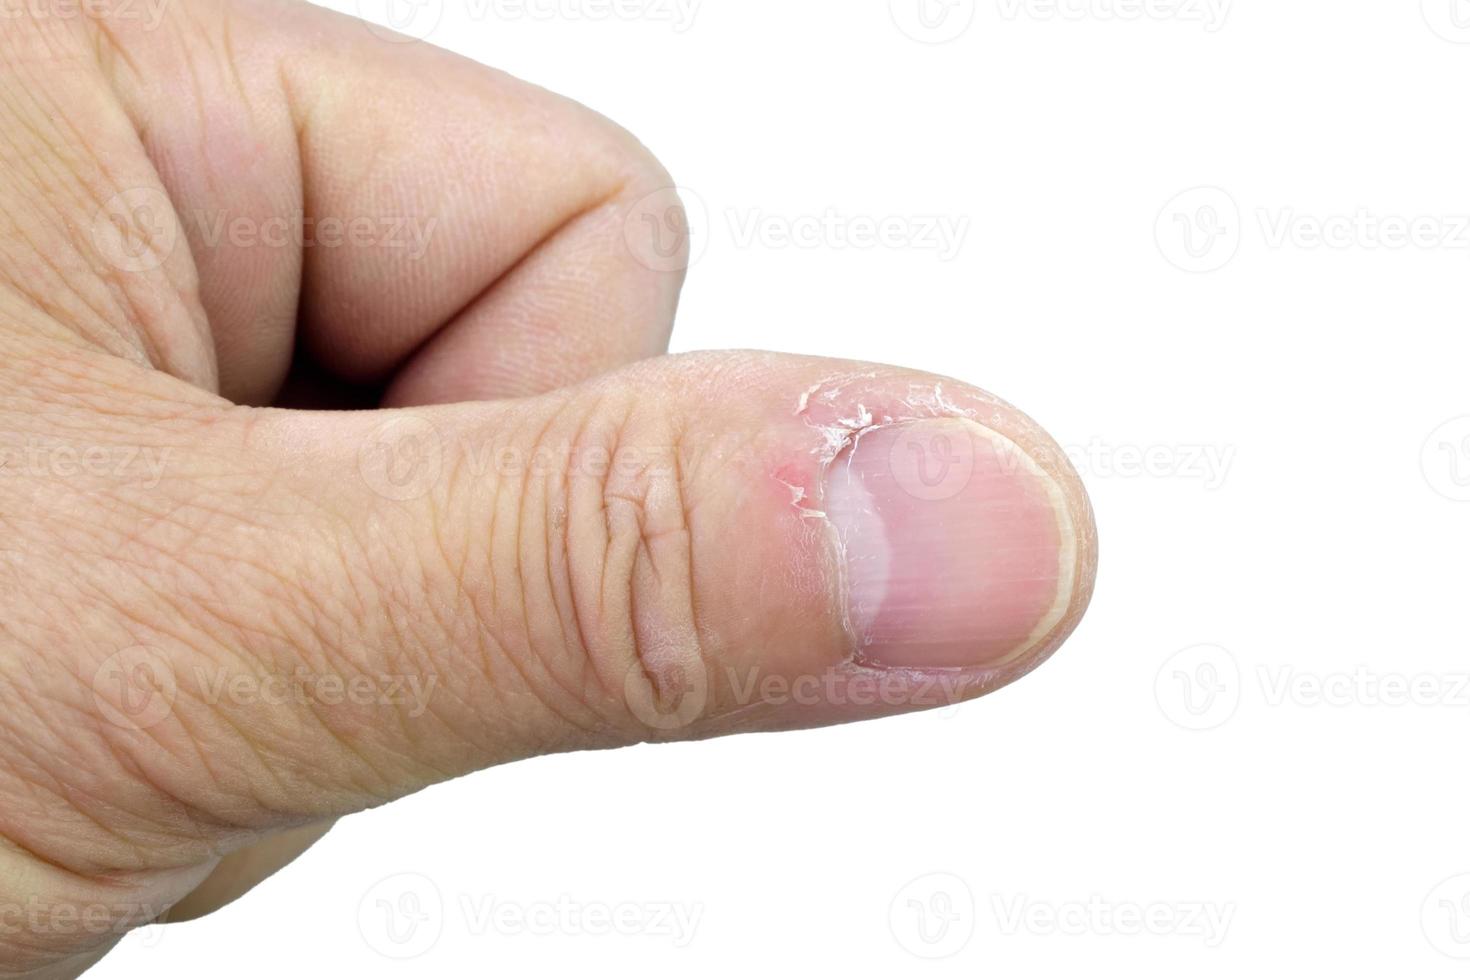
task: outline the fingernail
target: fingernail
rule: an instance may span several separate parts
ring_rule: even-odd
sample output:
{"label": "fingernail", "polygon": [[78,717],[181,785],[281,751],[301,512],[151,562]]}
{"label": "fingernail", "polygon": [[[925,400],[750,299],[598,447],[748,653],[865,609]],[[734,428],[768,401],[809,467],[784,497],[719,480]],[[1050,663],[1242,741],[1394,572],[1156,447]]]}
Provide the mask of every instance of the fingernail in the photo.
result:
{"label": "fingernail", "polygon": [[863,663],[890,668],[933,669],[997,666],[1015,660],[1042,641],[1063,616],[1071,598],[1076,543],[1065,497],[1056,481],[1009,439],[967,419],[930,419],[869,429],[831,465],[826,476],[825,510],[836,531],[845,568],[844,587],[848,623]]}

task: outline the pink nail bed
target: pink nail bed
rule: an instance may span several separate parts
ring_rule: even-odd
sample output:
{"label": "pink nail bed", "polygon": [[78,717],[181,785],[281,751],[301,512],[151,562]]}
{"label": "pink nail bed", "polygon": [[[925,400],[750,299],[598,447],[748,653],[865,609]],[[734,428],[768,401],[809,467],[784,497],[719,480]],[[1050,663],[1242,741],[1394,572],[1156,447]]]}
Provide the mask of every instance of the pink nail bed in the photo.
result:
{"label": "pink nail bed", "polygon": [[862,662],[875,666],[916,669],[972,668],[1004,665],[1036,646],[1064,616],[1072,594],[1075,538],[1062,488],[1011,440],[968,419],[948,418],[899,423],[868,430],[832,462],[826,477],[825,510],[836,531],[844,565],[847,620]]}

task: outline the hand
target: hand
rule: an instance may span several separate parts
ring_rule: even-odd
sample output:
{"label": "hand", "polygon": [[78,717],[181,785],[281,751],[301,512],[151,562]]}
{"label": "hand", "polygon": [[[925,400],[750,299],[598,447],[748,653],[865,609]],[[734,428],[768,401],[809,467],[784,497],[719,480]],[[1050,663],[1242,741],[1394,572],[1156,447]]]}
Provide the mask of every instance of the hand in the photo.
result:
{"label": "hand", "polygon": [[137,924],[202,914],[232,900],[306,848],[334,819],[463,773],[541,753],[850,721],[976,697],[1035,669],[1077,625],[1092,591],[1096,537],[1083,488],[1056,445],[1018,410],[964,383],[897,368],[754,352],[663,356],[682,280],[688,239],[669,176],[635,139],[583,107],[425,45],[390,43],[347,18],[281,0],[201,0],[163,7],[160,20],[14,10],[0,25],[0,525],[0,972],[72,977]]}

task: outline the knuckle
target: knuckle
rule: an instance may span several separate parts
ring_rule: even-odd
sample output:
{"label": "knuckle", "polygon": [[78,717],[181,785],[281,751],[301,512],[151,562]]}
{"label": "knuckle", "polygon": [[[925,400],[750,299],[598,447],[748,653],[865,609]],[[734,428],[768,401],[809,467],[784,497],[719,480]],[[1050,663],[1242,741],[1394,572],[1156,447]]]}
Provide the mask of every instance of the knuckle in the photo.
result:
{"label": "knuckle", "polygon": [[539,477],[544,561],[552,591],[562,597],[566,665],[583,679],[584,702],[618,733],[643,737],[684,724],[701,707],[704,672],[694,594],[690,504],[681,472],[679,427],[675,421],[625,392],[598,398],[590,408],[573,408],[556,445],[538,445],[538,453],[558,460]]}

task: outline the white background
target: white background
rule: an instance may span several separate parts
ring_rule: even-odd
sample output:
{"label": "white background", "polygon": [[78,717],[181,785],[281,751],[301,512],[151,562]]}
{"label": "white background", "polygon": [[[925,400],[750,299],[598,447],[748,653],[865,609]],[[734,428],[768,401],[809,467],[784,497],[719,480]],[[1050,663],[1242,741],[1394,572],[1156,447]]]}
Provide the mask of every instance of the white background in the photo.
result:
{"label": "white background", "polygon": [[[543,759],[477,775],[344,822],[302,860],[226,911],[200,923],[134,933],[96,972],[99,977],[298,976],[900,977],[1463,976],[1470,952],[1467,738],[1466,558],[1470,548],[1470,420],[1466,295],[1470,276],[1470,5],[1461,0],[1240,0],[928,0],[927,28],[915,0],[703,0],[634,0],[457,0],[425,0],[414,33],[583,101],[637,132],[686,188],[706,246],[689,278],[675,348],[756,347],[899,363],[962,377],[1020,404],[1074,451],[1097,508],[1103,558],[1093,610],[1057,658],[1015,686],[962,708],[841,729]],[[624,906],[634,935],[592,935],[572,915]],[[506,907],[542,917],[545,935],[507,928]],[[890,242],[863,247],[864,223],[886,222]],[[673,912],[698,918],[690,936],[663,927]],[[964,232],[946,246],[935,224]]]}

